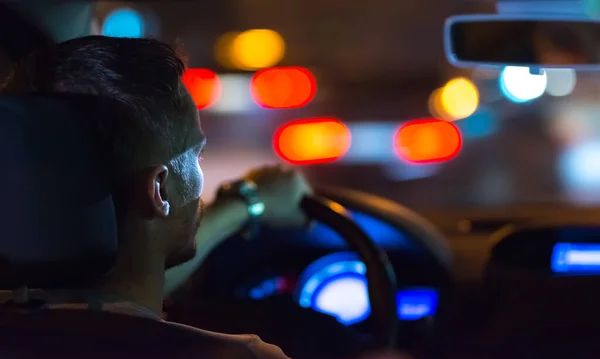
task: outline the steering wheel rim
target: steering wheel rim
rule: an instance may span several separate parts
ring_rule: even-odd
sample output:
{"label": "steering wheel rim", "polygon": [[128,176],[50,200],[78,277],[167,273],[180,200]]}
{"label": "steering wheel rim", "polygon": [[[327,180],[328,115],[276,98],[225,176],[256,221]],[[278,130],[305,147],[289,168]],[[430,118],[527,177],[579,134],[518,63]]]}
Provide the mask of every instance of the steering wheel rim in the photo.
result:
{"label": "steering wheel rim", "polygon": [[301,207],[307,216],[312,219],[317,220],[326,225],[339,234],[348,245],[351,250],[356,252],[367,268],[366,272],[368,292],[371,309],[370,319],[373,323],[376,331],[375,344],[385,347],[394,348],[398,337],[399,325],[397,315],[396,293],[397,289],[395,272],[385,252],[354,222],[350,213],[341,205],[327,198],[315,194],[304,198],[301,203]]}
{"label": "steering wheel rim", "polygon": [[[374,335],[367,345],[371,348],[396,349],[400,324],[398,320],[396,299],[397,289],[394,270],[387,256],[353,220],[350,213],[341,205],[324,197],[316,195],[306,196],[299,205],[308,218],[318,221],[338,233],[363,262],[367,268],[366,272],[368,293],[371,307],[371,314],[367,320],[373,323]],[[194,272],[187,275],[187,285],[181,285],[170,295],[166,305],[166,311],[171,320],[194,326],[207,327],[211,330],[228,332],[228,327],[220,318],[219,314],[214,315],[215,320],[211,323],[213,311],[205,312],[205,307],[195,300],[189,301],[197,295],[202,295],[201,287],[197,287],[194,279],[202,266],[195,267]],[[221,241],[221,245],[232,239],[246,243],[239,234],[235,234]],[[241,329],[235,324],[236,331],[252,332],[252,326]],[[276,339],[272,338],[273,343],[279,343]],[[204,258],[208,258],[212,254],[208,253]],[[357,348],[361,351],[362,343]]]}

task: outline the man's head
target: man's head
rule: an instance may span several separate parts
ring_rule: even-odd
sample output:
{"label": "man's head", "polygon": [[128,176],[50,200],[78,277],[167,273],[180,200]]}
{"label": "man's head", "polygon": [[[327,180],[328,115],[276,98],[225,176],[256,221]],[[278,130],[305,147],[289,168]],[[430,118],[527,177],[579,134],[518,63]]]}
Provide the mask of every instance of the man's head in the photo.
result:
{"label": "man's head", "polygon": [[174,266],[190,259],[195,253],[194,236],[200,221],[200,198],[203,182],[199,161],[204,142],[195,105],[180,79],[186,67],[184,61],[174,48],[155,40],[115,38],[90,36],[68,41],[34,53],[19,64],[3,86],[3,92],[78,95],[90,95],[94,100],[85,103],[83,119],[92,123],[98,134],[98,140],[106,152],[110,179],[113,183],[118,220],[120,245],[132,257],[138,250],[156,258],[164,258],[166,267]]}

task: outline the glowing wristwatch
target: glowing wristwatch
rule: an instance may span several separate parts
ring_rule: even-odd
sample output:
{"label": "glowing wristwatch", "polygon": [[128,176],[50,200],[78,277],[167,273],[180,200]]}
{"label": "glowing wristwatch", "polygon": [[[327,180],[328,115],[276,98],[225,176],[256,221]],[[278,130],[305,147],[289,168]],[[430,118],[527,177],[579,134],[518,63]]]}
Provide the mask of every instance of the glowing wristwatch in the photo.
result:
{"label": "glowing wristwatch", "polygon": [[260,229],[260,219],[266,207],[259,197],[257,185],[253,181],[244,179],[222,184],[217,193],[217,198],[237,198],[241,199],[246,203],[249,216],[247,221],[241,232],[242,236],[246,239],[252,239],[257,235]]}

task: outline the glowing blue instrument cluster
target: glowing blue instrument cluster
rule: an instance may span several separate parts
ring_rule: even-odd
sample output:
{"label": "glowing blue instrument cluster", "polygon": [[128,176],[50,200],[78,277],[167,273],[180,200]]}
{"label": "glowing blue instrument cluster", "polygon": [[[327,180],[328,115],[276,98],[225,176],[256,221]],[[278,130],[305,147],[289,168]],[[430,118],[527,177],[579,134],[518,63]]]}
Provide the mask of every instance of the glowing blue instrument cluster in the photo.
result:
{"label": "glowing blue instrument cluster", "polygon": [[[347,252],[341,252],[323,257],[309,265],[300,277],[296,294],[298,302],[302,307],[311,308],[317,311],[334,316],[343,324],[350,325],[363,321],[370,315],[370,308],[366,277],[366,268],[355,253]],[[399,320],[415,320],[435,314],[438,302],[438,294],[436,290],[431,288],[409,288],[398,291],[397,297],[398,315]]]}

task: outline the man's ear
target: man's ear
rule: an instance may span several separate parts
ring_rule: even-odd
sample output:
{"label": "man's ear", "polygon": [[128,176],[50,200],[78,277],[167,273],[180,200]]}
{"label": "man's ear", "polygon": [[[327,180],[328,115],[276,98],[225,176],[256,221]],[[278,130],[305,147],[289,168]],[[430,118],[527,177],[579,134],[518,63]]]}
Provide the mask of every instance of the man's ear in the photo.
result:
{"label": "man's ear", "polygon": [[169,195],[167,189],[167,183],[166,183],[169,173],[167,167],[163,165],[160,165],[152,168],[150,174],[147,178],[147,192],[151,207],[152,215],[163,218],[168,217],[170,212]]}

